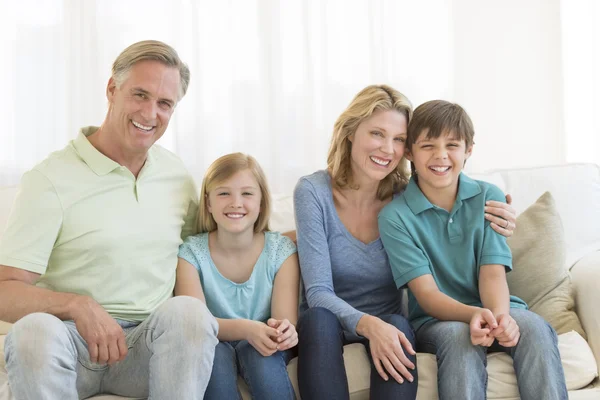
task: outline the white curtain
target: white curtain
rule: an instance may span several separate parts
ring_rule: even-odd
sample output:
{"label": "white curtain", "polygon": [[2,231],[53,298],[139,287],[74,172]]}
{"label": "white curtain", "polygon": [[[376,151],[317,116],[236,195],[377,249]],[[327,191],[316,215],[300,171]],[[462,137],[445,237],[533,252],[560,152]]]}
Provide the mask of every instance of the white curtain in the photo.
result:
{"label": "white curtain", "polygon": [[175,47],[192,72],[191,84],[187,95],[178,106],[167,132],[160,143],[180,156],[199,183],[207,166],[216,158],[230,152],[241,151],[255,155],[267,174],[274,193],[290,193],[298,177],[324,167],[333,123],[355,93],[368,84],[386,83],[402,91],[416,104],[432,98],[450,98],[453,91],[453,33],[451,0],[253,0],[208,1],[180,0],[1,0],[0,25],[0,86],[3,90],[0,101],[0,186],[18,184],[21,174],[76,136],[79,126],[101,124],[106,110],[105,90],[112,62],[121,50],[133,42],[146,39],[160,39]]}
{"label": "white curtain", "polygon": [[596,0],[561,0],[561,17],[564,84],[564,94],[566,153],[567,162],[591,162],[600,164],[600,24],[600,3]]}

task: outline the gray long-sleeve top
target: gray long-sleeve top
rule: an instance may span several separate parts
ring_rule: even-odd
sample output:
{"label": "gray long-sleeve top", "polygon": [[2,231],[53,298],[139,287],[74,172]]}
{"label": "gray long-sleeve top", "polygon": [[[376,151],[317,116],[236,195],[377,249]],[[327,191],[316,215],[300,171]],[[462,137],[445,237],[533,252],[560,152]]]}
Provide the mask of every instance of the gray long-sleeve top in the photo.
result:
{"label": "gray long-sleeve top", "polygon": [[340,220],[334,205],[330,177],[327,171],[322,170],[299,179],[294,192],[294,202],[299,260],[304,287],[304,295],[301,307],[301,312],[310,307],[323,307],[334,313],[346,331],[356,335],[356,326],[359,320],[365,313],[376,316],[401,312],[401,292],[396,288],[387,256],[380,238],[368,244],[364,243],[353,237]]}

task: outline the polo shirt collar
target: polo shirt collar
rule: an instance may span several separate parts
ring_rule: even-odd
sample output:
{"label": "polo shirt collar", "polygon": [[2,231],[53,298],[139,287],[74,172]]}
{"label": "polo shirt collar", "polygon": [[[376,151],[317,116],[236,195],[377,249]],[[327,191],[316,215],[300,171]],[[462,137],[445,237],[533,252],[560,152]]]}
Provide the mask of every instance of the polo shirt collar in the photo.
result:
{"label": "polo shirt collar", "polygon": [[73,142],[73,146],[79,155],[83,160],[97,175],[102,176],[106,175],[121,166],[118,163],[104,155],[93,146],[89,141],[87,137],[97,131],[100,128],[92,126],[88,126],[80,129],[80,133]]}
{"label": "polo shirt collar", "polygon": [[[408,205],[412,212],[416,215],[426,210],[434,207],[434,206],[421,191],[416,181],[417,177],[413,174],[404,192],[404,196]],[[455,203],[462,203],[462,201],[475,196],[482,192],[478,183],[461,172],[459,176],[458,194]]]}

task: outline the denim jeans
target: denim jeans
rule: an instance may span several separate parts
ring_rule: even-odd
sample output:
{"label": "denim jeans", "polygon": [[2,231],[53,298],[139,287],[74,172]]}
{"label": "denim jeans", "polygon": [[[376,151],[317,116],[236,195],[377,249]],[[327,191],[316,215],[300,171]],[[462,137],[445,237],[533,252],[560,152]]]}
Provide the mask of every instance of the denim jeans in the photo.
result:
{"label": "denim jeans", "polygon": [[242,399],[237,387],[238,370],[248,387],[252,398],[263,400],[273,399],[282,400],[295,399],[295,393],[287,372],[287,365],[293,356],[293,350],[279,351],[270,356],[264,357],[247,340],[228,342],[219,342],[215,350],[215,355],[212,373],[205,395],[205,400]]}
{"label": "denim jeans", "polygon": [[418,351],[436,355],[438,367],[438,391],[440,400],[453,400],[457,399],[472,400],[486,399],[487,381],[487,352],[503,351],[512,357],[520,394],[522,400],[567,400],[568,398],[563,370],[557,344],[557,336],[552,327],[541,317],[530,311],[518,309],[511,309],[510,314],[519,326],[521,336],[517,345],[511,348],[500,346],[496,340],[490,348],[471,345],[469,325],[463,322],[447,321],[430,321],[421,326],[416,333]]}
{"label": "denim jeans", "polygon": [[[385,399],[412,400],[416,398],[418,383],[417,368],[411,372],[414,378],[413,382],[405,381],[401,385],[390,377],[388,381],[383,380],[375,369],[370,351],[369,342],[366,338],[351,335],[344,331],[336,316],[327,309],[317,307],[309,309],[302,313],[298,325],[299,330],[298,359],[298,374],[300,394],[302,399],[318,400],[345,400],[349,398],[349,391],[343,356],[343,346],[350,343],[358,342],[365,345],[371,364],[370,399]],[[392,314],[379,317],[384,321],[394,326],[404,333],[415,348],[415,340],[413,331],[407,320],[400,315]],[[416,357],[406,353],[407,357],[417,366]]]}
{"label": "denim jeans", "polygon": [[169,299],[140,324],[118,321],[125,331],[128,353],[125,359],[111,366],[91,363],[86,343],[80,335],[72,321],[62,321],[50,314],[36,313],[25,316],[14,325],[5,341],[5,356],[9,382],[14,398],[21,400],[75,400],[103,393],[109,393],[127,397],[146,398],[155,400],[174,399],[202,399],[209,380],[212,367],[218,324],[201,300],[190,297],[182,296]]}

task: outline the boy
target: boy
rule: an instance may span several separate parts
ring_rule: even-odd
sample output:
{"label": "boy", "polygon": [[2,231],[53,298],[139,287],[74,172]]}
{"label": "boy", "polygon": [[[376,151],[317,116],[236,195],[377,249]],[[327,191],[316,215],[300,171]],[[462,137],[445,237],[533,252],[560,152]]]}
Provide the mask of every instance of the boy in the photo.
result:
{"label": "boy", "polygon": [[488,351],[505,351],[513,358],[521,398],[525,400],[542,399],[567,399],[567,391],[555,332],[541,317],[527,310],[527,305],[519,298],[510,296],[505,275],[512,267],[512,257],[505,238],[493,231],[484,217],[484,207],[488,200],[504,201],[504,194],[495,186],[469,178],[460,172],[472,152],[474,131],[470,118],[459,105],[437,100],[425,103],[416,109],[408,128],[406,157],[411,161],[412,177],[405,191],[383,209],[379,215],[380,234],[389,258],[397,288],[409,286],[409,318],[416,332],[417,349],[436,355],[438,363],[438,390],[440,399],[485,399],[487,386],[486,355]]}

